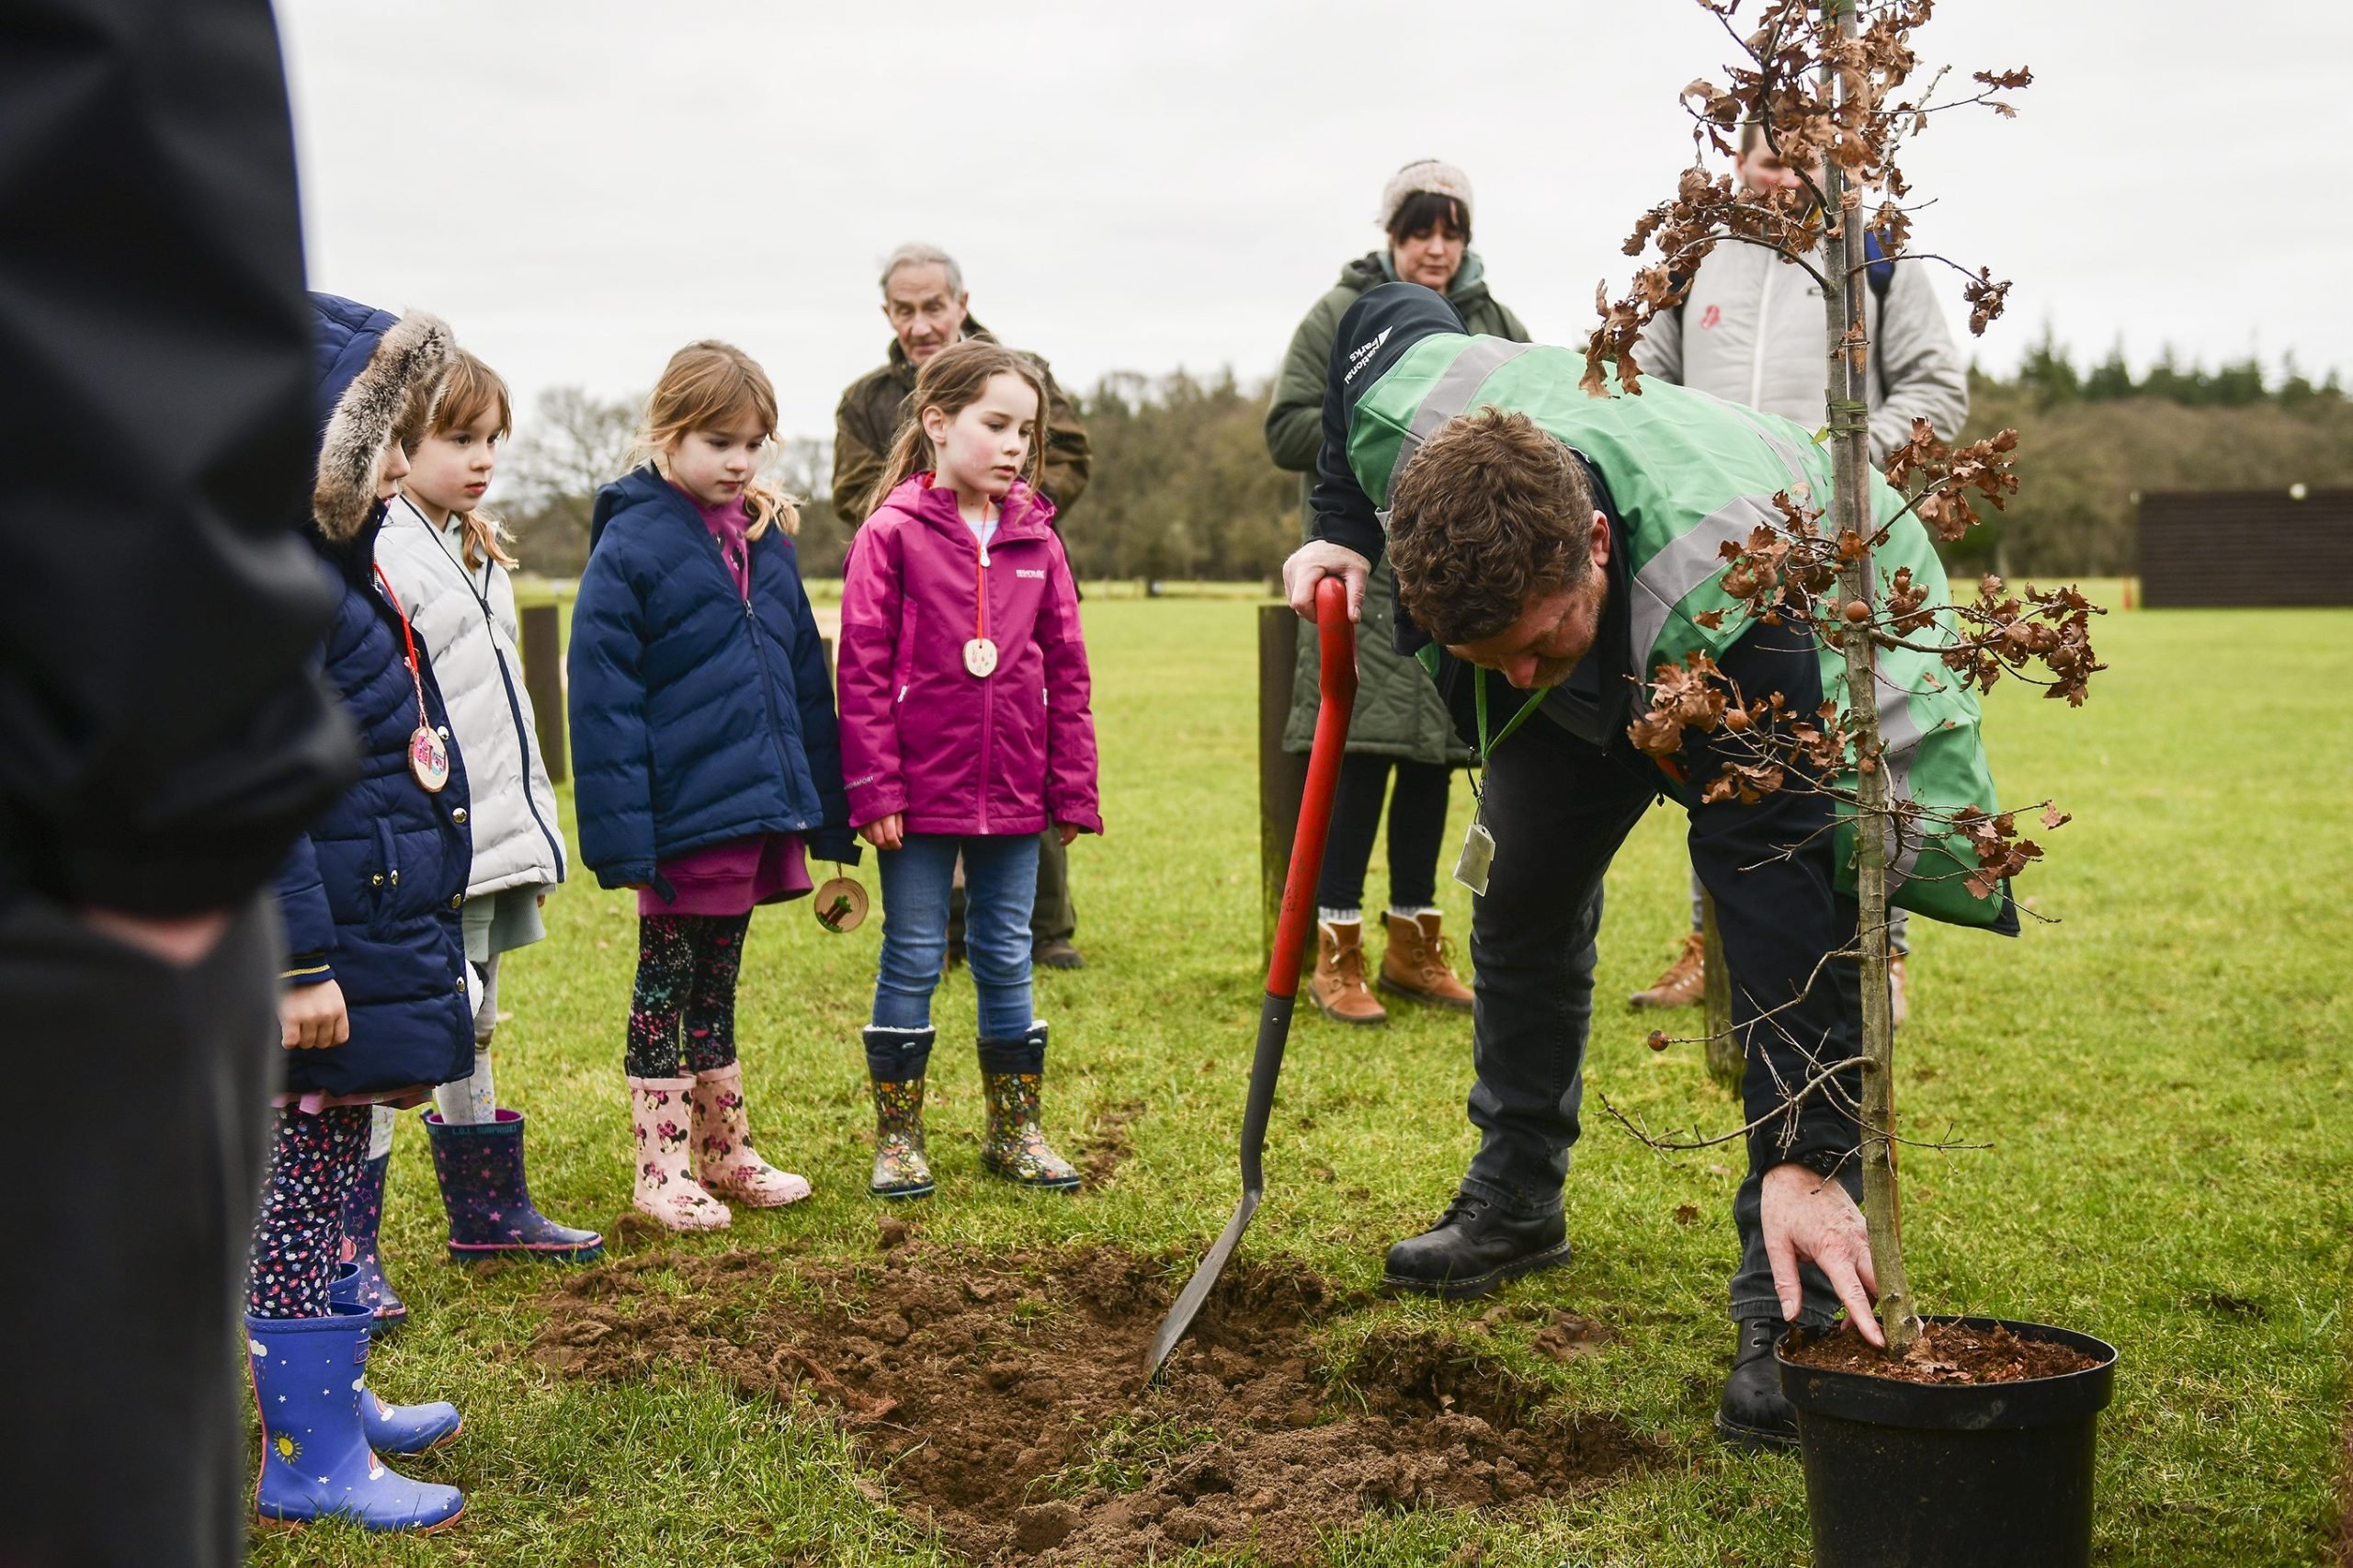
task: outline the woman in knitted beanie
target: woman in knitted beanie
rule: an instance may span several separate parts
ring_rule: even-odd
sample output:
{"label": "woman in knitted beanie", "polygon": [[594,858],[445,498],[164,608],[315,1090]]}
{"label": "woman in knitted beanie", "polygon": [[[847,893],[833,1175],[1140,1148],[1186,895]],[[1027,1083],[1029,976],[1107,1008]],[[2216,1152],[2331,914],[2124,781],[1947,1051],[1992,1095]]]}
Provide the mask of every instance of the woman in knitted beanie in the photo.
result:
{"label": "woman in knitted beanie", "polygon": [[[1415,1002],[1467,1011],[1472,994],[1449,963],[1434,894],[1453,767],[1470,760],[1436,689],[1415,662],[1392,651],[1392,597],[1385,561],[1375,568],[1358,635],[1359,686],[1319,890],[1319,942],[1310,996],[1327,1017],[1352,1024],[1383,1024],[1387,1015],[1372,988]],[[1303,515],[1321,439],[1327,370],[1341,317],[1365,290],[1392,280],[1421,284],[1445,296],[1471,333],[1529,342],[1524,324],[1489,293],[1482,258],[1470,248],[1473,197],[1465,173],[1432,158],[1405,165],[1385,184],[1377,217],[1387,244],[1346,264],[1336,285],[1312,308],[1295,333],[1267,416],[1266,440],[1278,466],[1302,473]],[[1362,945],[1364,882],[1386,795],[1388,799],[1389,890],[1384,955],[1369,984]],[[1310,747],[1318,699],[1316,640],[1302,636],[1285,749],[1303,755]]]}

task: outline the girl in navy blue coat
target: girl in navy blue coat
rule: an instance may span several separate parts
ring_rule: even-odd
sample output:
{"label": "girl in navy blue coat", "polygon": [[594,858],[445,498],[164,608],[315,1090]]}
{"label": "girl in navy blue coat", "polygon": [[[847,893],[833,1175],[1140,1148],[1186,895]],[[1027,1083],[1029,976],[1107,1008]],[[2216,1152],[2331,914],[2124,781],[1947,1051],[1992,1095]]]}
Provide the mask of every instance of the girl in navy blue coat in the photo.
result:
{"label": "girl in navy blue coat", "polygon": [[414,1483],[383,1466],[377,1454],[416,1452],[455,1437],[460,1417],[448,1403],[391,1408],[364,1389],[358,1374],[374,1324],[352,1266],[342,1263],[344,1206],[362,1177],[373,1107],[421,1104],[435,1085],[470,1072],[473,1034],[460,921],[471,856],[466,779],[428,659],[398,602],[373,569],[375,536],[407,462],[401,449],[423,430],[454,348],[446,326],[426,315],[400,318],[344,300],[314,295],[322,435],[311,540],[341,597],[320,653],[320,671],[359,739],[359,776],[293,846],[278,888],[290,952],[280,1011],[286,1073],[250,1255],[245,1327],[265,1442],[256,1505],[264,1518],[298,1523],[336,1515],[379,1530],[437,1528],[463,1507],[456,1488]]}
{"label": "girl in navy blue coat", "polygon": [[855,860],[842,786],[835,710],[823,648],[789,537],[798,519],[788,501],[756,475],[762,454],[776,437],[777,401],[766,373],[738,348],[704,341],[674,355],[650,399],[639,446],[652,460],[600,492],[592,515],[591,554],[575,602],[568,654],[569,702],[581,857],[606,887],[637,890],[641,941],[625,1057],[635,1143],[634,1207],[672,1230],[709,1230],[731,1222],[724,1199],[771,1208],[808,1196],[806,1179],[771,1166],[752,1148],[734,1038],[734,994],[751,910],[811,892],[804,857]]}

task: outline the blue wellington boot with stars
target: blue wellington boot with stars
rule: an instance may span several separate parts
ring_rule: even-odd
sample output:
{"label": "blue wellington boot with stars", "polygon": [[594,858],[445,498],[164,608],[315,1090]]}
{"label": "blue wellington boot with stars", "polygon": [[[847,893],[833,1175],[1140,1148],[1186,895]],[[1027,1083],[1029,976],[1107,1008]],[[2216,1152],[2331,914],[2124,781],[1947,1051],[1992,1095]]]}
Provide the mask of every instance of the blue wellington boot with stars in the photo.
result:
{"label": "blue wellington boot with stars", "polygon": [[455,1487],[416,1482],[389,1469],[372,1451],[360,1423],[370,1326],[368,1310],[336,1303],[330,1317],[310,1319],[244,1318],[251,1371],[263,1428],[263,1461],[255,1498],[263,1521],[297,1526],[335,1517],[373,1531],[428,1531],[457,1519],[465,1504]]}

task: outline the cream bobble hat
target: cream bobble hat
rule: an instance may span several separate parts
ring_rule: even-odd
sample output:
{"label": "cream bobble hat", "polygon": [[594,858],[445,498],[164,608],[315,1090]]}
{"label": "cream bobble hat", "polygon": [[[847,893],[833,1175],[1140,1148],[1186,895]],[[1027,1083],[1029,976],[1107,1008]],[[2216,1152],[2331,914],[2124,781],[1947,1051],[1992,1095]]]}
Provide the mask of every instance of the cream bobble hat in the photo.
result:
{"label": "cream bobble hat", "polygon": [[1378,222],[1385,233],[1400,210],[1415,193],[1426,192],[1452,198],[1460,201],[1467,213],[1473,205],[1472,187],[1467,176],[1458,167],[1435,158],[1412,162],[1401,168],[1385,186]]}

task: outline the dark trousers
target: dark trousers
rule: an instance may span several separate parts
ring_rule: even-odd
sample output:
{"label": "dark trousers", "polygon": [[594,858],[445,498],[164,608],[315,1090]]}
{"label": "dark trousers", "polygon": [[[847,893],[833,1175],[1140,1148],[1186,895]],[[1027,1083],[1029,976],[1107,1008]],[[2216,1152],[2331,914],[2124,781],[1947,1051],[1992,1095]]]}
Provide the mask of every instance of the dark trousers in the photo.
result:
{"label": "dark trousers", "polygon": [[1057,940],[1073,940],[1075,933],[1075,911],[1068,888],[1067,847],[1061,841],[1059,831],[1051,825],[1040,836],[1034,900],[1029,928],[1033,947]]}
{"label": "dark trousers", "polygon": [[1366,753],[1351,753],[1343,759],[1317,895],[1319,905],[1336,910],[1361,907],[1367,871],[1387,797],[1389,905],[1408,911],[1435,903],[1437,867],[1446,826],[1451,770],[1445,764],[1428,764]]}
{"label": "dark trousers", "polygon": [[[1582,1064],[1589,1031],[1604,874],[1620,846],[1656,796],[1661,783],[1649,764],[1621,746],[1608,754],[1538,715],[1496,750],[1486,778],[1483,818],[1497,842],[1487,894],[1474,901],[1471,949],[1475,968],[1474,1081],[1468,1112],[1483,1139],[1461,1187],[1524,1217],[1558,1210],[1571,1149],[1581,1134]],[[1831,892],[1828,848],[1760,865],[1760,846],[1802,838],[1802,814],[1826,808],[1795,794],[1737,810],[1704,809],[1692,814],[1691,858],[1715,897],[1730,971],[1735,976],[1810,972],[1837,920],[1850,937],[1855,908]],[[1754,1162],[1733,1204],[1743,1258],[1730,1288],[1733,1317],[1779,1316],[1756,1216],[1762,1167]],[[1835,984],[1821,986],[1765,1027],[1789,1028],[1848,1055],[1857,1034],[1857,971],[1848,962]],[[1820,1324],[1836,1311],[1836,1299],[1817,1269],[1804,1269],[1804,1319]],[[1750,1042],[1760,1013],[1779,1000],[1735,987],[1734,1028]],[[1774,1103],[1771,1072],[1751,1041],[1747,1100],[1754,1106]],[[1841,1178],[1859,1194],[1860,1176],[1852,1161]]]}
{"label": "dark trousers", "polygon": [[281,938],[269,903],[250,905],[206,962],[183,972],[93,932],[56,905],[28,896],[0,913],[0,1007],[13,1063],[50,1079],[12,1122],[8,1153],[20,1175],[0,1211],[0,1252],[10,1270],[0,1301],[0,1407],[13,1413],[0,1453],[10,1501],[0,1512],[0,1562],[17,1568],[104,1565],[222,1568],[243,1562],[247,1522],[239,1306],[261,1175],[278,1055],[275,996]]}

